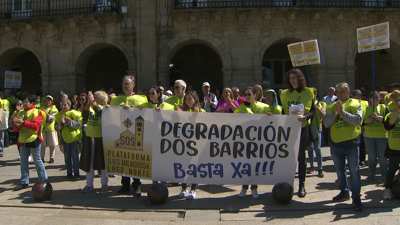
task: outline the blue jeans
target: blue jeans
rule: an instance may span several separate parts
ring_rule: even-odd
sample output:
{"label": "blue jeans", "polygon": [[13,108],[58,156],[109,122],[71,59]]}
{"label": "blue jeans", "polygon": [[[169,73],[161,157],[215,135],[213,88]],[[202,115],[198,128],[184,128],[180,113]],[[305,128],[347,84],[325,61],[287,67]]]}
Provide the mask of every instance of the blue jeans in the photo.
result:
{"label": "blue jeans", "polygon": [[306,148],[308,151],[309,158],[310,162],[310,166],[313,166],[314,164],[314,149],[316,153],[316,157],[318,165],[317,171],[319,169],[323,169],[322,162],[321,142],[322,132],[320,131],[318,131],[318,136],[317,140],[310,142],[310,146],[309,144]]}
{"label": "blue jeans", "polygon": [[40,154],[41,144],[39,144],[39,146],[35,148],[26,148],[21,145],[20,150],[20,159],[21,179],[21,184],[29,184],[29,165],[28,158],[31,153],[35,164],[39,180],[39,181],[46,180],[47,180],[47,173],[46,173],[44,165],[41,159]]}
{"label": "blue jeans", "polygon": [[3,131],[4,135],[4,146],[9,146],[9,136],[8,129],[7,129]]}
{"label": "blue jeans", "polygon": [[4,153],[4,131],[0,131],[0,153]]}
{"label": "blue jeans", "polygon": [[64,155],[65,163],[67,170],[67,174],[72,174],[72,169],[75,174],[79,174],[79,155],[76,149],[75,141],[71,143],[64,143]]}
{"label": "blue jeans", "polygon": [[[355,146],[350,148],[345,149],[336,147],[332,145],[330,149],[331,149],[331,155],[336,169],[338,180],[337,182],[340,190],[346,192],[352,191],[352,198],[362,196],[360,195],[361,189],[361,180],[359,166],[359,146]],[[349,188],[347,175],[346,168],[346,156],[347,158],[350,174],[350,188]]]}
{"label": "blue jeans", "polygon": [[388,138],[375,138],[365,137],[364,135],[365,144],[367,148],[369,167],[370,175],[369,173],[369,178],[373,179],[375,176],[376,172],[376,168],[377,162],[379,162],[381,171],[381,177],[380,181],[384,184],[386,180],[386,176],[388,169],[388,160],[384,155],[388,141]]}

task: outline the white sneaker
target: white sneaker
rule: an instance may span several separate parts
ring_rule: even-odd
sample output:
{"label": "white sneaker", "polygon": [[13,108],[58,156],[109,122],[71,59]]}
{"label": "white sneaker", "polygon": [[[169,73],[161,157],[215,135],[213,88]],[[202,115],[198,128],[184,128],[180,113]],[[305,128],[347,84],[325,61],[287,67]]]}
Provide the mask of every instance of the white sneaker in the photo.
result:
{"label": "white sneaker", "polygon": [[193,190],[192,189],[187,197],[188,200],[192,200],[195,199],[196,196],[196,192]]}
{"label": "white sneaker", "polygon": [[186,189],[187,190],[181,190],[181,193],[179,195],[180,198],[184,198],[188,197],[189,193],[190,192]]}
{"label": "white sneaker", "polygon": [[28,162],[31,162],[32,161],[32,157],[30,155],[28,158]]}
{"label": "white sneaker", "polygon": [[247,190],[248,189],[242,189],[239,195],[240,198],[244,198],[246,194]]}
{"label": "white sneaker", "polygon": [[15,161],[20,161],[20,157],[19,157],[14,160]]}
{"label": "white sneaker", "polygon": [[259,197],[259,193],[258,195],[257,189],[252,189],[252,191],[251,189],[252,195],[254,199],[258,199]]}
{"label": "white sneaker", "polygon": [[85,186],[82,190],[83,193],[87,193],[94,190],[94,188],[92,187]]}
{"label": "white sneaker", "polygon": [[383,200],[391,200],[393,196],[392,192],[390,188],[386,188],[383,193]]}

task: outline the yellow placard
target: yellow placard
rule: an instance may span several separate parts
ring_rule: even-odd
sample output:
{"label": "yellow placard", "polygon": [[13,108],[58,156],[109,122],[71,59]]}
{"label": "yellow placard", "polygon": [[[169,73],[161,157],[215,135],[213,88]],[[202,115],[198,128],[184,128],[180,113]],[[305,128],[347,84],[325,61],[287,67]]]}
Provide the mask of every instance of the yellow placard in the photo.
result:
{"label": "yellow placard", "polygon": [[358,51],[359,53],[364,52],[382,49],[390,48],[390,35],[389,22],[385,22],[385,23],[378,24],[357,29]]}
{"label": "yellow placard", "polygon": [[315,64],[319,64],[320,62],[320,58],[319,51],[318,42],[315,38],[315,40],[305,41],[303,43],[305,59],[306,59],[306,64],[308,65]]}
{"label": "yellow placard", "polygon": [[390,43],[389,24],[387,21],[386,23],[378,24],[373,26],[373,37],[374,41],[373,46],[374,50],[384,49],[386,48],[390,48]]}
{"label": "yellow placard", "polygon": [[293,43],[288,45],[289,52],[291,59],[293,67],[307,65],[315,64],[319,64],[320,62],[320,57],[318,43],[317,39],[313,40],[312,40],[301,42]]}
{"label": "yellow placard", "polygon": [[306,63],[304,56],[303,44],[302,42],[298,42],[298,43],[289,44],[288,47],[288,48],[292,63],[294,67],[299,66],[305,65]]}
{"label": "yellow placard", "polygon": [[357,29],[358,48],[358,52],[360,53],[362,52],[369,51],[373,50],[373,40],[372,38],[373,34],[373,30],[372,26],[368,26],[370,27],[366,27]]}

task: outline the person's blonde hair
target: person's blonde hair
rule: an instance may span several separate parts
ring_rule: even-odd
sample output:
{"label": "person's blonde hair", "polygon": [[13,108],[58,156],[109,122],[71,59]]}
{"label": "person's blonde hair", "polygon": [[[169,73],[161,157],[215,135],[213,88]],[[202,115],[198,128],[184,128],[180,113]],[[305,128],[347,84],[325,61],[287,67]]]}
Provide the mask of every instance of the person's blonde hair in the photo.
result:
{"label": "person's blonde hair", "polygon": [[234,97],[232,89],[228,87],[225,87],[222,91],[222,97],[224,101],[226,101],[223,96],[223,93],[226,91],[230,93],[232,100],[234,100]]}
{"label": "person's blonde hair", "polygon": [[[257,85],[254,86],[255,91],[256,95],[256,101],[261,101],[264,96],[263,95],[263,90],[261,86],[257,84]],[[261,91],[260,92],[260,93],[258,96],[257,90]]]}
{"label": "person's blonde hair", "polygon": [[101,100],[102,101],[98,104],[102,105],[106,105],[108,101],[108,94],[104,91],[98,90],[100,91],[96,91],[94,94],[95,99],[97,98]]}

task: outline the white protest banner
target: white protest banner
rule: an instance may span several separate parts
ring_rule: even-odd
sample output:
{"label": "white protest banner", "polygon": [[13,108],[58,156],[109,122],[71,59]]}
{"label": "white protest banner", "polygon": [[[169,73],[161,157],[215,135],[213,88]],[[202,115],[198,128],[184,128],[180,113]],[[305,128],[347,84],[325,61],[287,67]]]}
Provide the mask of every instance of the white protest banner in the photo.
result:
{"label": "white protest banner", "polygon": [[301,66],[305,65],[320,64],[320,55],[319,51],[318,40],[314,39],[315,40],[311,40],[302,42],[293,43],[288,45],[288,48],[292,63],[293,67]]}
{"label": "white protest banner", "polygon": [[183,183],[224,184],[275,184],[279,182],[293,183],[296,169],[301,127],[297,116],[276,115],[270,116],[257,114],[253,115],[245,114],[205,113],[182,112],[162,110],[158,112],[154,109],[141,109],[133,108],[126,110],[116,107],[103,108],[102,117],[102,132],[107,173],[163,181]]}
{"label": "white protest banner", "polygon": [[357,29],[358,51],[359,53],[376,50],[390,48],[390,39],[389,22],[385,22],[385,23],[378,24]]}
{"label": "white protest banner", "polygon": [[21,72],[13,71],[5,71],[5,75],[4,86],[6,88],[11,88],[15,87],[16,88],[20,88],[21,86],[22,80],[22,76]]}

